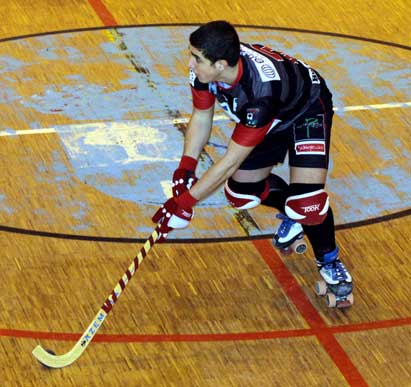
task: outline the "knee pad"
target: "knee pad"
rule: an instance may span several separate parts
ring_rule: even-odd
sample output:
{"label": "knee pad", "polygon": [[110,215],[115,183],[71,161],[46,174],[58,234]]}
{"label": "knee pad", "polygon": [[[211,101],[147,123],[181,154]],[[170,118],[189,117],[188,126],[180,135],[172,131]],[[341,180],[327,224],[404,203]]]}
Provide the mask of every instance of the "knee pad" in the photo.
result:
{"label": "knee pad", "polygon": [[267,179],[258,182],[250,183],[241,183],[237,182],[230,177],[226,182],[224,188],[224,192],[227,199],[231,206],[237,209],[249,209],[257,207],[268,195],[269,191],[269,185]]}
{"label": "knee pad", "polygon": [[317,225],[322,223],[326,217],[329,207],[329,198],[327,192],[322,188],[310,191],[313,187],[323,187],[322,185],[300,184],[292,184],[290,187],[292,191],[293,185],[298,186],[298,190],[306,188],[308,192],[292,195],[288,197],[285,203],[285,212],[288,217],[304,225]]}

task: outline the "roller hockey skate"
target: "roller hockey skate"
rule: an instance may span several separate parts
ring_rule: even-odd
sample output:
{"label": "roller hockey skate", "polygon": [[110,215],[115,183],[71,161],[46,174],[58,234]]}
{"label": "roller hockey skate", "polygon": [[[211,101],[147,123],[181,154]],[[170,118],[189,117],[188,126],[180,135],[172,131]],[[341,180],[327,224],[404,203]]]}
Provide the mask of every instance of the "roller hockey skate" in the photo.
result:
{"label": "roller hockey skate", "polygon": [[326,296],[326,302],[329,307],[345,308],[353,305],[354,299],[352,292],[353,287],[352,278],[342,262],[340,260],[338,256],[338,246],[334,251],[328,253],[320,260],[316,259],[316,263],[320,274],[323,279],[316,282],[315,289],[316,294],[320,296]]}
{"label": "roller hockey skate", "polygon": [[299,254],[303,254],[307,249],[307,245],[304,239],[303,228],[300,224],[292,220],[285,215],[280,213],[275,216],[282,221],[275,233],[273,240],[273,245],[279,250],[281,254],[285,255],[289,255],[293,252]]}

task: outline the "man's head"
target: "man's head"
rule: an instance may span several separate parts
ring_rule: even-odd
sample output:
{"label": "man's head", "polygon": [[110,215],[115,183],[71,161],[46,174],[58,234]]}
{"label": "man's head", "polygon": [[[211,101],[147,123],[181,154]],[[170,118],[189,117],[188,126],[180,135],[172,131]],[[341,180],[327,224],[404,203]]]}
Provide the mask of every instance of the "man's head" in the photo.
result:
{"label": "man's head", "polygon": [[213,21],[203,25],[190,34],[190,44],[201,52],[205,58],[209,60],[212,64],[221,59],[226,60],[229,66],[234,66],[238,61],[240,54],[240,42],[237,32],[231,24],[225,21]]}
{"label": "man's head", "polygon": [[213,21],[203,25],[193,32],[191,34],[189,39],[191,52],[190,67],[196,74],[201,82],[207,82],[215,80],[228,67],[233,67],[237,65],[240,55],[240,42],[237,32],[231,24],[225,21]]}

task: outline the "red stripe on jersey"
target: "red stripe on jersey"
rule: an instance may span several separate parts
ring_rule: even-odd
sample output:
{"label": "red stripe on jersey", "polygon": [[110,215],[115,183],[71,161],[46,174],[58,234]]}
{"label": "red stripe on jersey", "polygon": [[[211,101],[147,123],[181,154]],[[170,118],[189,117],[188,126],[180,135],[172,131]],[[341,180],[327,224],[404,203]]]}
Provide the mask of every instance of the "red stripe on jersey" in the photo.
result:
{"label": "red stripe on jersey", "polygon": [[236,143],[243,146],[255,146],[259,144],[263,140],[271,125],[272,121],[266,125],[262,127],[258,128],[251,128],[246,126],[241,123],[237,124],[232,135],[231,139]]}
{"label": "red stripe on jersey", "polygon": [[214,104],[215,100],[215,96],[208,91],[204,90],[197,90],[192,87],[191,86],[193,104],[195,108],[202,110],[206,110],[210,108]]}

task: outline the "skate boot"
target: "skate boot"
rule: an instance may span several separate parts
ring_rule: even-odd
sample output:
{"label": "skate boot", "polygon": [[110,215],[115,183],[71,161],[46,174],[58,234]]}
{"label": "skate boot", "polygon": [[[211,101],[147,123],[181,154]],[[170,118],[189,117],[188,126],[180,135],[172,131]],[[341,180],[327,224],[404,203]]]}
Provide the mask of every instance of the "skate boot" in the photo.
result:
{"label": "skate boot", "polygon": [[275,216],[282,221],[275,233],[273,240],[273,244],[283,255],[288,255],[294,252],[298,254],[302,254],[307,250],[307,245],[304,239],[303,229],[301,225],[289,218],[285,214],[279,213]]}
{"label": "skate boot", "polygon": [[328,307],[332,307],[343,308],[351,306],[354,302],[354,298],[352,292],[353,287],[352,278],[348,271],[340,260],[338,254],[339,252],[338,247],[331,252],[326,254],[322,259],[316,259],[316,263],[320,274],[323,279],[316,282],[315,289],[317,295],[326,296],[326,300]]}

